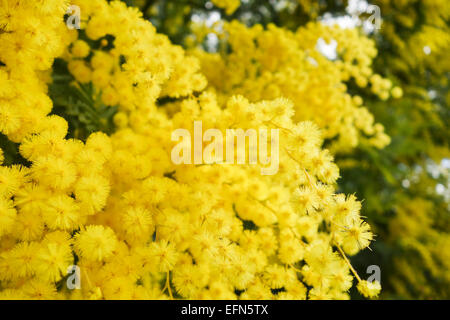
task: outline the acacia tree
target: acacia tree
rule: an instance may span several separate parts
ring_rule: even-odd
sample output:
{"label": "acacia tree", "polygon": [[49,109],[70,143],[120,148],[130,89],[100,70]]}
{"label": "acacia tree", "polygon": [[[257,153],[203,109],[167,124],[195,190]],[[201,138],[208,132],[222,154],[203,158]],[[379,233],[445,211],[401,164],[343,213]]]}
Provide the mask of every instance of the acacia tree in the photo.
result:
{"label": "acacia tree", "polygon": [[[36,3],[5,0],[0,8],[0,115],[0,298],[152,298],[347,299],[350,287],[353,298],[378,296],[380,284],[364,281],[368,265],[381,266],[382,298],[449,298],[450,224],[448,199],[449,117],[449,62],[445,57],[450,45],[449,26],[450,7],[446,0],[371,1],[380,11],[381,27],[364,30],[357,23],[371,20],[373,12],[355,12],[355,2],[294,0],[137,1],[73,0],[83,11],[81,30],[69,30],[64,22],[64,0]],[[208,128],[265,127],[281,130],[280,174],[261,178],[252,167],[208,165],[176,166],[170,158],[171,134],[175,128],[191,128],[194,121],[202,120]],[[65,270],[76,263],[91,280],[79,291],[65,290]],[[350,29],[333,25],[354,15]]]}
{"label": "acacia tree", "polygon": [[[382,21],[381,28],[365,34],[376,42],[377,54],[373,64],[374,72],[388,79],[402,90],[401,98],[380,101],[370,89],[357,86],[354,80],[347,81],[348,90],[356,95],[360,95],[377,122],[382,123],[392,142],[383,149],[361,143],[349,153],[335,155],[341,170],[339,186],[345,193],[355,193],[359,198],[364,199],[363,213],[375,227],[376,241],[372,246],[373,252],[365,252],[351,258],[361,273],[365,273],[367,265],[375,264],[381,267],[384,286],[382,297],[391,298],[450,298],[448,250],[440,248],[447,248],[449,243],[450,219],[448,202],[449,112],[450,95],[448,89],[450,66],[446,56],[450,46],[449,26],[450,6],[445,0],[421,1],[414,0],[406,1],[375,0],[368,3],[379,7]],[[192,33],[192,21],[199,17],[205,19],[220,12],[220,19],[228,21],[238,20],[249,26],[260,24],[264,26],[271,24],[294,31],[312,21],[348,18],[350,13],[347,1],[245,1],[232,13],[208,1],[134,1],[142,9],[146,17],[178,44],[189,45],[186,41]],[[372,13],[362,11],[358,13],[359,21],[367,21]],[[217,50],[213,47],[205,45],[204,50]]]}

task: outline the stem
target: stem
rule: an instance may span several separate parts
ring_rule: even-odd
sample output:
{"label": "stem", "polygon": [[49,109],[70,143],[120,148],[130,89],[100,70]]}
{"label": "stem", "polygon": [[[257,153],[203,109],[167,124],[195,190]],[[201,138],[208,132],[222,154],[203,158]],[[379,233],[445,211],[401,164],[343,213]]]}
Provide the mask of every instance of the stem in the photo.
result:
{"label": "stem", "polygon": [[287,153],[290,158],[300,165],[300,166],[303,170],[311,187],[313,187],[317,192],[317,188],[315,184],[313,184],[311,178],[306,169],[301,166],[300,162],[291,155],[289,151],[285,148],[285,152]]}
{"label": "stem", "polygon": [[166,287],[168,291],[169,295],[171,299],[172,301],[173,299],[173,297],[172,292],[170,286],[170,273],[171,272],[167,271],[166,283]]}
{"label": "stem", "polygon": [[360,282],[362,281],[361,279],[354,268],[353,267],[343,251],[339,245],[340,244],[335,243],[335,244],[337,247],[342,256],[352,272],[357,279],[359,283]]}
{"label": "stem", "polygon": [[247,196],[249,197],[255,201],[259,203],[266,208],[276,215],[277,214],[275,210],[265,204],[263,201],[259,200],[252,195],[250,194]]}
{"label": "stem", "polygon": [[301,270],[298,269],[291,264],[289,265],[288,266],[298,273],[301,273]]}
{"label": "stem", "polygon": [[311,187],[313,187],[317,192],[317,188],[315,184],[313,184],[311,179],[306,169],[303,169],[306,176]]}

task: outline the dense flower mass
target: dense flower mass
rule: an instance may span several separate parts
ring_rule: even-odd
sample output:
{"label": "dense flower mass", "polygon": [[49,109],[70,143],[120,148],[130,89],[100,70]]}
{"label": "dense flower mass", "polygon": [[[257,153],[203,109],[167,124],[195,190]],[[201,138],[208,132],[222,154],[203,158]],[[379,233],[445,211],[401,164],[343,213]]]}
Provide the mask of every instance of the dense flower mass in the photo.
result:
{"label": "dense flower mass", "polygon": [[[310,23],[306,27],[300,28],[294,33],[285,29],[270,25],[264,30],[260,24],[250,28],[236,21],[234,21],[214,30],[224,42],[221,52],[212,54],[199,50],[195,52],[201,61],[204,74],[208,77],[209,85],[218,91],[219,95],[242,94],[252,101],[256,101],[284,96],[294,102],[294,121],[312,120],[323,129],[324,137],[334,142],[330,148],[334,152],[343,152],[353,149],[361,142],[381,148],[389,144],[390,138],[384,133],[383,125],[374,123],[374,118],[364,106],[362,98],[358,95],[350,96],[344,82],[352,79],[360,87],[369,87],[372,92],[385,101],[389,97],[392,85],[390,81],[372,72],[371,63],[377,52],[373,42],[362,35],[355,29],[342,29],[336,26],[332,27],[317,23]],[[335,49],[336,57],[329,56],[331,52],[324,52],[323,47],[331,46],[333,41],[340,44]],[[394,95],[401,96],[400,88],[395,88]]]}
{"label": "dense flower mass", "polygon": [[230,15],[231,14],[235,12],[236,10],[240,5],[240,0],[212,0],[212,3],[216,5],[216,6],[225,10],[226,14]]}
{"label": "dense flower mass", "polygon": [[[3,0],[0,12],[0,132],[17,146],[24,163],[0,166],[0,298],[83,299],[149,299],[172,298],[227,299],[346,299],[355,279],[362,294],[373,298],[380,290],[379,283],[369,283],[358,276],[346,257],[368,247],[373,238],[369,225],[360,216],[361,203],[352,195],[336,194],[336,183],[340,175],[331,152],[322,148],[323,139],[340,135],[339,146],[355,146],[360,129],[378,146],[383,147],[389,140],[358,99],[347,94],[341,80],[349,77],[372,84],[372,89],[383,98],[391,85],[371,74],[369,60],[376,53],[370,44],[355,48],[350,40],[342,63],[328,61],[312,50],[315,44],[312,35],[357,38],[357,34],[312,25],[293,34],[273,27],[247,29],[237,24],[228,25],[233,53],[227,57],[197,53],[190,55],[157,32],[138,10],[118,1],[92,0],[72,1],[82,9],[81,30],[68,30],[63,19],[68,4],[65,0],[42,1]],[[280,130],[280,169],[276,175],[260,175],[261,162],[256,165],[175,165],[170,159],[172,130],[183,128],[192,131],[194,121],[202,121],[204,129],[215,128],[223,132],[229,128],[263,128]],[[90,93],[99,98],[83,97],[93,103],[91,113],[95,113],[100,104],[118,111],[114,116],[115,132],[109,135],[100,131],[89,134],[86,140],[69,138],[70,123],[53,112],[54,101],[48,95],[55,58],[67,68],[68,86],[83,96],[90,87]],[[73,264],[80,268],[81,290],[66,287],[67,271]],[[342,137],[344,131],[351,131],[348,142]],[[297,67],[304,73],[292,72]]]}

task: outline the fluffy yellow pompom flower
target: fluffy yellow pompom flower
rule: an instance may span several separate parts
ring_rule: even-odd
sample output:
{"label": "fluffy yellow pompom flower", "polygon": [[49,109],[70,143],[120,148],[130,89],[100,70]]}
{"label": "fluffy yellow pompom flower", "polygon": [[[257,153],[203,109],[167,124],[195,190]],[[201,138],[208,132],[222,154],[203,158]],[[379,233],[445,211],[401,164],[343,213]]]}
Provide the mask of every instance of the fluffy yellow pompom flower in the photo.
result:
{"label": "fluffy yellow pompom flower", "polygon": [[36,265],[38,261],[36,254],[39,251],[40,247],[39,243],[35,242],[22,242],[13,247],[12,249],[2,253],[0,260],[0,269],[1,273],[0,280],[6,280],[22,278],[29,277],[34,275],[36,271]]}
{"label": "fluffy yellow pompom flower", "polygon": [[177,261],[178,255],[176,251],[174,246],[167,241],[164,240],[159,242],[155,242],[150,245],[150,254],[153,259],[156,266],[159,266],[159,271],[163,272],[167,272],[173,269],[174,266]]}
{"label": "fluffy yellow pompom flower", "polygon": [[37,276],[41,279],[53,282],[59,281],[66,274],[68,266],[73,263],[73,257],[71,247],[67,244],[62,244],[44,240],[37,254],[36,271]]}
{"label": "fluffy yellow pompom flower", "polygon": [[52,188],[64,190],[72,186],[76,179],[76,169],[74,165],[62,159],[56,157],[52,155],[46,157],[42,157],[36,160],[33,164],[31,173],[34,179],[40,183],[47,186]]}
{"label": "fluffy yellow pompom flower", "polygon": [[381,286],[379,282],[377,281],[369,282],[366,280],[360,280],[357,286],[358,291],[363,295],[368,298],[373,298],[377,296],[381,290]]}
{"label": "fluffy yellow pompom flower", "polygon": [[60,229],[63,230],[71,231],[79,227],[81,223],[81,218],[82,216],[79,211],[79,206],[75,202],[74,198],[64,195],[52,197],[48,200],[48,205],[43,212],[43,218],[47,226],[52,230]]}
{"label": "fluffy yellow pompom flower", "polygon": [[148,241],[154,230],[154,227],[151,213],[143,207],[139,207],[137,208],[132,208],[126,209],[122,216],[122,225],[125,235],[125,239],[132,243],[139,241],[145,242]]}
{"label": "fluffy yellow pompom flower", "polygon": [[92,225],[87,227],[75,235],[75,243],[74,241],[75,250],[83,259],[97,261],[102,261],[107,258],[111,256],[117,245],[117,239],[115,234],[111,228],[107,227],[106,228],[100,225]]}
{"label": "fluffy yellow pompom flower", "polygon": [[89,55],[90,51],[90,47],[89,46],[86,42],[81,40],[78,40],[74,42],[71,49],[71,53],[75,56],[74,57],[80,58],[84,58]]}
{"label": "fluffy yellow pompom flower", "polygon": [[34,279],[24,284],[20,289],[17,295],[24,297],[28,299],[39,300],[46,300],[55,299],[57,296],[57,292],[55,286],[48,282],[38,279]]}
{"label": "fluffy yellow pompom flower", "polygon": [[15,209],[12,201],[4,199],[5,198],[0,198],[0,237],[8,233],[12,230],[13,225],[15,221],[16,215],[16,211]]}
{"label": "fluffy yellow pompom flower", "polygon": [[16,166],[8,167],[0,166],[0,193],[4,196],[9,197],[15,194],[26,180],[25,176],[26,170],[25,172],[21,166]]}
{"label": "fluffy yellow pompom flower", "polygon": [[222,8],[224,9],[227,15],[229,15],[233,14],[240,5],[240,0],[212,0],[212,3],[216,5],[217,7]]}
{"label": "fluffy yellow pompom flower", "polygon": [[105,206],[107,198],[109,194],[110,190],[110,186],[108,180],[99,175],[93,175],[91,176],[83,177],[79,179],[75,187],[74,193],[76,198],[81,204],[85,210],[89,210],[85,213],[92,214],[100,210]]}
{"label": "fluffy yellow pompom flower", "polygon": [[399,87],[394,87],[391,92],[392,96],[392,97],[397,99],[402,97],[403,95],[403,90]]}
{"label": "fluffy yellow pompom flower", "polygon": [[373,238],[373,233],[370,231],[370,227],[367,223],[360,220],[356,220],[347,226],[342,231],[342,247],[347,254],[353,255],[365,248],[368,247]]}
{"label": "fluffy yellow pompom flower", "polygon": [[107,161],[111,156],[113,151],[112,148],[111,140],[105,133],[101,132],[97,132],[92,134],[88,137],[88,138],[86,142],[86,148],[89,150],[93,150],[96,154],[97,157],[103,158]]}

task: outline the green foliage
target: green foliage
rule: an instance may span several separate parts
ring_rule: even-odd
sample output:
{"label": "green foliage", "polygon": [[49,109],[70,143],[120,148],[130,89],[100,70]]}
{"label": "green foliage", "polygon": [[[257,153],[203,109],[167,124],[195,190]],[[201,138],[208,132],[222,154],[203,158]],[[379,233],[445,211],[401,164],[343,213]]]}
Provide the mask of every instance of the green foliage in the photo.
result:
{"label": "green foliage", "polygon": [[117,111],[117,107],[106,106],[102,103],[101,96],[101,92],[95,92],[92,83],[86,84],[76,83],[73,77],[67,70],[67,65],[63,60],[57,59],[53,68],[54,72],[52,76],[53,80],[49,87],[49,94],[53,101],[54,105],[52,113],[61,116],[67,120],[69,124],[69,137],[84,140],[93,132],[100,131],[110,134],[115,131],[113,118]]}
{"label": "green foliage", "polygon": [[19,152],[19,145],[9,140],[4,134],[0,134],[0,147],[3,152],[4,159],[3,164],[7,166],[19,164],[20,165],[29,166],[30,163],[27,160],[23,158]]}

